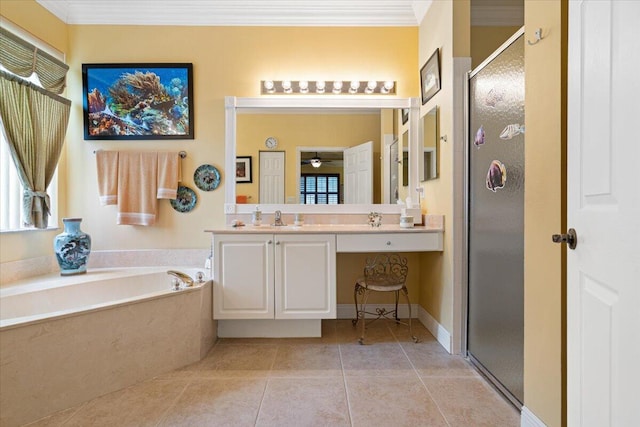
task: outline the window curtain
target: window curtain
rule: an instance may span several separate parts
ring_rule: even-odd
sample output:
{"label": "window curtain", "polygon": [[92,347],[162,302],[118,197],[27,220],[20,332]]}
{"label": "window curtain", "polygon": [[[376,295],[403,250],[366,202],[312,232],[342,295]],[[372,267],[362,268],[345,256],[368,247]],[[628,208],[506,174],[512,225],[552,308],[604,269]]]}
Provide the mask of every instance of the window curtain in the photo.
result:
{"label": "window curtain", "polygon": [[69,118],[71,101],[56,95],[18,77],[0,70],[0,113],[6,138],[19,176],[25,189],[23,197],[23,208],[26,225],[42,229],[47,227],[49,215],[49,197],[46,192],[55,171],[63,145]]}
{"label": "window curtain", "polygon": [[0,28],[0,62],[8,71],[26,79],[34,73],[38,76],[40,82],[45,89],[56,94],[61,94],[65,88],[66,84],[66,75],[69,68],[65,63],[40,50],[35,46],[16,35],[3,28]]}

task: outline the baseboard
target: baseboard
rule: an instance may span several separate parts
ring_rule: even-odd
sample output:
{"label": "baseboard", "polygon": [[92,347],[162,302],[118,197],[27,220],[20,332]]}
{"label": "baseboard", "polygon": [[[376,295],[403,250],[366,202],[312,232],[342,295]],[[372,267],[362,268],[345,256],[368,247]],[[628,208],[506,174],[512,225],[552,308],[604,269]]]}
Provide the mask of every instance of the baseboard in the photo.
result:
{"label": "baseboard", "polygon": [[418,314],[418,318],[422,324],[426,327],[441,345],[451,354],[452,345],[451,336],[449,332],[441,325],[423,308],[420,305],[417,310]]}
{"label": "baseboard", "polygon": [[[337,304],[337,319],[353,319],[355,316],[355,309],[354,304]],[[408,318],[409,314],[408,305],[406,304],[399,304],[398,306],[399,318]],[[381,308],[391,311],[395,309],[395,304],[371,304],[372,307]],[[418,312],[419,304],[411,304],[412,318],[418,318]],[[371,315],[367,315],[366,318],[371,318],[376,316]]]}
{"label": "baseboard", "polygon": [[239,319],[237,320],[218,320],[218,329],[217,333],[219,338],[289,338],[312,337],[321,337],[321,319]]}
{"label": "baseboard", "polygon": [[534,413],[529,410],[526,406],[523,406],[521,413],[521,427],[547,427],[540,419],[536,417]]}

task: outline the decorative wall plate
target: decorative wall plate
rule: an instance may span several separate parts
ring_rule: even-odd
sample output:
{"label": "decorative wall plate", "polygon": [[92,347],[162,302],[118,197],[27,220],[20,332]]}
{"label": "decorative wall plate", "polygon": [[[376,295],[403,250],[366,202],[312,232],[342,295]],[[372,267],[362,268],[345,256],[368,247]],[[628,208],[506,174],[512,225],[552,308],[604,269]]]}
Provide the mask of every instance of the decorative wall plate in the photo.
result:
{"label": "decorative wall plate", "polygon": [[197,200],[197,196],[195,192],[190,188],[185,186],[179,186],[177,192],[177,198],[170,201],[171,205],[176,211],[184,213],[189,212],[195,207]]}
{"label": "decorative wall plate", "polygon": [[194,175],[194,181],[196,186],[200,189],[204,191],[210,191],[214,190],[219,186],[221,178],[218,170],[213,165],[205,164],[200,166],[195,170]]}

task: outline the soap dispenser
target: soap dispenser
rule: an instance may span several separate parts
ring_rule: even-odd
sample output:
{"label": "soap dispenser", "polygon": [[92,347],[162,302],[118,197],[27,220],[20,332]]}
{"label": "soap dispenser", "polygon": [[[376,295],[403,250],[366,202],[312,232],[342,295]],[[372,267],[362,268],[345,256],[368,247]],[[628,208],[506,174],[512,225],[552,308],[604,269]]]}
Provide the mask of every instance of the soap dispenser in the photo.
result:
{"label": "soap dispenser", "polygon": [[262,221],[262,213],[259,208],[259,206],[256,206],[256,208],[254,212],[252,214],[252,223],[254,226],[258,226],[261,225]]}

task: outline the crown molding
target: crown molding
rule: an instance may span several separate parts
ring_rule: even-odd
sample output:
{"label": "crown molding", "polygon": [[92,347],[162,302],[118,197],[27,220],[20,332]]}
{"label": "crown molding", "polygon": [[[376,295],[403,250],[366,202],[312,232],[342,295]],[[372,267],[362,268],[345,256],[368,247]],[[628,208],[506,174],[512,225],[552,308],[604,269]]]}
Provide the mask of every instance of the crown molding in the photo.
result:
{"label": "crown molding", "polygon": [[164,0],[160,2],[152,0],[35,0],[41,5],[67,24],[92,25],[168,25],[201,26],[417,26],[428,8],[432,0],[255,0]]}

